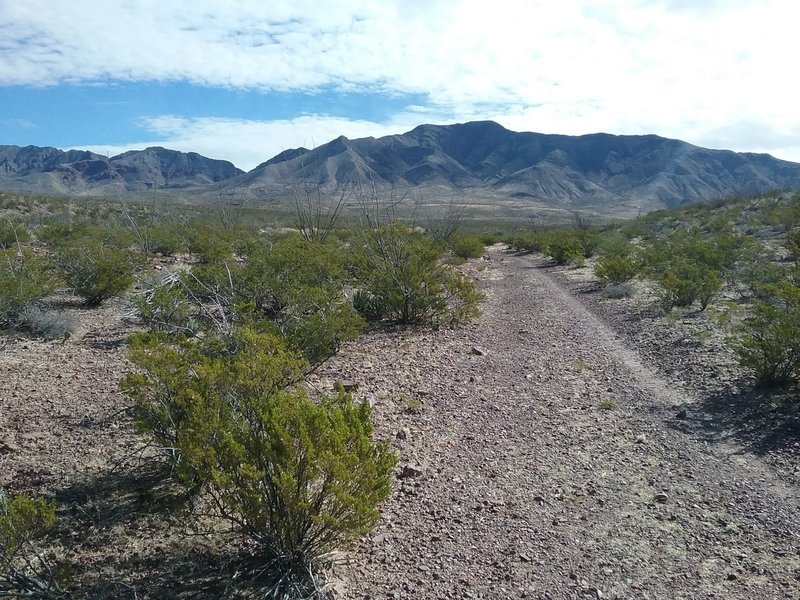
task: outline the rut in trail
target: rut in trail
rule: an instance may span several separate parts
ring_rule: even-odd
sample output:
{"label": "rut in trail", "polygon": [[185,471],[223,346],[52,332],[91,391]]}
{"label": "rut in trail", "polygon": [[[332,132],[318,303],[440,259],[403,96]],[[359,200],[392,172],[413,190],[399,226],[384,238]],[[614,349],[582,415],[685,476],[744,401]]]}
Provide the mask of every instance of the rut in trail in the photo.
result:
{"label": "rut in trail", "polygon": [[667,383],[632,349],[530,259],[493,252],[480,276],[488,298],[481,318],[464,330],[373,334],[353,344],[327,366],[322,377],[345,377],[361,382],[360,394],[373,398],[379,432],[395,439],[402,464],[422,465],[422,475],[399,479],[376,530],[357,547],[336,586],[342,598],[800,598],[800,503],[797,490],[781,481],[767,464],[729,444],[708,444],[670,426],[677,408],[695,402],[690,394]]}

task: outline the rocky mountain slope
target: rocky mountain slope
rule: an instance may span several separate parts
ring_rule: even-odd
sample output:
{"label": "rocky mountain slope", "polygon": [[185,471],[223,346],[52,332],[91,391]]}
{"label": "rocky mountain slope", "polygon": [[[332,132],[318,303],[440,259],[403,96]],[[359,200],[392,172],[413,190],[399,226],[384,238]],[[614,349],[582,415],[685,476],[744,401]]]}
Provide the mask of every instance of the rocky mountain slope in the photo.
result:
{"label": "rocky mountain slope", "polygon": [[182,189],[203,187],[244,173],[228,161],[210,159],[195,153],[185,153],[158,147],[151,147],[141,151],[130,151],[110,158],[88,151],[71,150],[65,151],[50,147],[20,146],[0,146],[0,187],[12,190],[52,194],[82,194],[105,195],[150,189]]}
{"label": "rocky mountain slope", "polygon": [[512,132],[493,122],[474,122],[447,126],[422,125],[405,134],[352,140],[341,137],[311,151],[300,149],[268,161],[229,183],[248,188],[251,194],[268,197],[287,193],[294,182],[312,180],[330,190],[351,182],[371,181],[380,186],[463,192],[484,197],[511,198],[562,206],[612,205],[635,199],[653,208],[671,207],[692,200],[722,197],[800,185],[800,164],[779,160],[768,155],[704,149],[684,142],[655,136],[620,136],[605,134],[571,136]]}
{"label": "rocky mountain slope", "polygon": [[260,199],[288,198],[299,183],[319,184],[327,193],[354,184],[415,190],[432,200],[459,195],[493,205],[504,202],[575,209],[584,208],[612,212],[622,206],[632,210],[667,208],[690,201],[751,194],[770,189],[800,187],[800,164],[777,159],[769,155],[705,149],[677,140],[654,136],[620,136],[601,133],[581,136],[513,132],[491,121],[442,126],[422,125],[405,134],[352,140],[341,137],[312,150],[302,148],[286,150],[244,174],[230,163],[156,147],[108,158],[90,152],[62,151],[51,148],[0,146],[0,188],[29,191],[74,194],[109,194],[109,190],[137,192],[141,187],[190,191],[194,196],[234,194]]}

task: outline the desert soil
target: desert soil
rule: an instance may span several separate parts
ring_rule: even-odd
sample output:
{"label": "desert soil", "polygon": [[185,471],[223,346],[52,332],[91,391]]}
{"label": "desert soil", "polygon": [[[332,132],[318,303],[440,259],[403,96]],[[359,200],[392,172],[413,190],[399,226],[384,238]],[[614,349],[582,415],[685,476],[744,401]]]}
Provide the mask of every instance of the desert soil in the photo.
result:
{"label": "desert soil", "polygon": [[[358,383],[356,397],[372,401],[378,436],[390,438],[400,457],[395,486],[376,529],[341,556],[329,576],[337,598],[800,598],[800,480],[797,423],[791,411],[752,392],[705,314],[685,313],[675,322],[653,315],[646,295],[624,301],[602,301],[583,271],[555,270],[536,257],[507,255],[497,248],[469,267],[488,296],[482,317],[464,328],[429,331],[398,329],[368,333],[321,368],[310,383],[326,391],[339,379]],[[209,565],[221,565],[219,545],[180,526],[183,509],[172,508],[156,477],[129,457],[142,441],[132,432],[116,382],[126,370],[123,341],[132,324],[121,318],[122,304],[111,304],[97,312],[67,306],[81,326],[66,343],[10,338],[0,352],[0,484],[9,491],[55,495],[62,519],[60,539],[75,538],[76,577],[92,597],[126,598],[223,597],[219,583],[207,582]]]}

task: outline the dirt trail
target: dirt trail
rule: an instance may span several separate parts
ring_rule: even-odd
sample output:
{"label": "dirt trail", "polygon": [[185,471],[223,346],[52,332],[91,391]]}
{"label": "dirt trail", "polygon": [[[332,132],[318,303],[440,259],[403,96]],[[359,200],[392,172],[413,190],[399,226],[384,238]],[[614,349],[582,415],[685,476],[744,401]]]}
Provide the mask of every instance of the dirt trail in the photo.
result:
{"label": "dirt trail", "polygon": [[530,257],[513,257],[494,251],[481,275],[488,298],[482,318],[464,331],[374,333],[347,349],[321,372],[320,386],[340,376],[361,382],[359,393],[372,398],[381,434],[393,437],[409,476],[399,479],[378,528],[360,544],[336,588],[346,598],[800,598],[800,499],[797,489],[779,479],[767,464],[728,443],[706,443],[675,428],[675,414],[694,401],[690,392],[674,387]]}

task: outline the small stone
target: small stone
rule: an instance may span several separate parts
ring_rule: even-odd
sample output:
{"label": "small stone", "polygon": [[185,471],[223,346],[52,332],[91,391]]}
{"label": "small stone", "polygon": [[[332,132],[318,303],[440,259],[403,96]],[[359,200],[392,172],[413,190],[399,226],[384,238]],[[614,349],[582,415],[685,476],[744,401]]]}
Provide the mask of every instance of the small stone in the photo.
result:
{"label": "small stone", "polygon": [[423,466],[407,464],[402,467],[400,472],[397,477],[400,479],[413,478],[420,477],[424,472]]}
{"label": "small stone", "polygon": [[9,441],[5,440],[0,440],[0,454],[9,454],[18,451],[19,447],[15,444]]}
{"label": "small stone", "polygon": [[402,441],[407,440],[410,435],[410,431],[409,429],[404,427],[398,430],[395,435],[396,439]]}
{"label": "small stone", "polygon": [[471,354],[479,356],[483,356],[485,354],[484,350],[479,347],[475,346],[473,346],[470,351]]}
{"label": "small stone", "polygon": [[730,581],[734,581],[738,580],[738,576],[734,573],[730,573],[727,577],[728,580]]}
{"label": "small stone", "polygon": [[657,502],[661,503],[665,503],[667,502],[669,498],[668,494],[664,493],[665,492],[656,493],[653,499]]}
{"label": "small stone", "polygon": [[687,418],[688,416],[687,410],[683,409],[682,408],[675,416],[676,419],[683,420]]}

